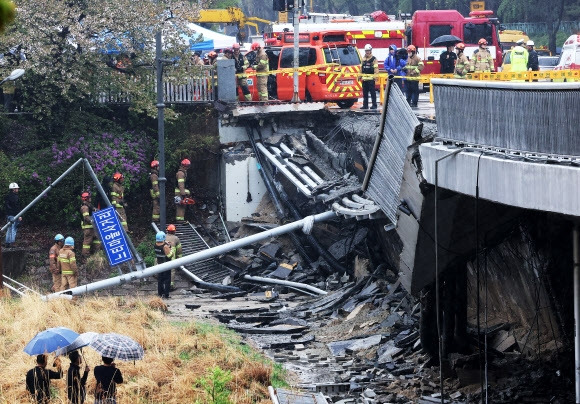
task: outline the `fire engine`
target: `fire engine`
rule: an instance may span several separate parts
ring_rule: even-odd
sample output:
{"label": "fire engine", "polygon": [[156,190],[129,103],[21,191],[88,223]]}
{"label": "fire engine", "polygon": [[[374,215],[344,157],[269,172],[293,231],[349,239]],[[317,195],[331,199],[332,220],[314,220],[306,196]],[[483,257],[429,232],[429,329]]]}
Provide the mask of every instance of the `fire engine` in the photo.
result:
{"label": "fire engine", "polygon": [[425,67],[421,74],[440,73],[439,55],[447,49],[443,47],[431,47],[430,44],[438,37],[444,35],[454,35],[462,39],[466,46],[464,53],[467,57],[471,58],[474,52],[478,47],[477,43],[480,38],[485,38],[488,44],[488,48],[494,60],[495,70],[501,65],[502,57],[502,52],[497,31],[498,19],[491,17],[494,13],[489,10],[471,12],[468,18],[464,17],[457,10],[422,10],[414,12],[411,23],[406,30],[407,41],[416,46],[418,54],[424,61]]}
{"label": "fire engine", "polygon": [[[350,108],[362,94],[362,86],[358,78],[360,72],[361,60],[358,51],[348,39],[344,32],[335,31],[299,32],[299,65],[300,69],[299,80],[299,99],[306,101],[336,102],[340,108]],[[269,57],[271,71],[275,70],[276,74],[271,74],[269,78],[269,96],[283,101],[290,101],[293,97],[294,32],[284,32],[277,36],[266,40],[265,50]],[[253,101],[257,99],[257,82],[255,73],[248,69],[248,85],[253,96]]]}
{"label": "fire engine", "polygon": [[[367,43],[373,47],[373,54],[380,62],[379,67],[383,68],[383,63],[388,54],[388,48],[392,44],[399,48],[412,44],[416,46],[419,56],[424,60],[425,68],[421,74],[440,73],[439,56],[446,49],[442,47],[430,47],[431,42],[441,35],[451,34],[460,38],[466,45],[465,53],[469,58],[478,47],[477,43],[480,38],[486,38],[490,52],[495,61],[496,70],[501,65],[502,53],[497,31],[498,19],[492,17],[493,12],[488,10],[471,12],[469,17],[465,17],[455,10],[419,10],[414,13],[410,22],[395,19],[390,16],[379,21],[375,20],[370,16],[342,16],[342,18],[330,18],[323,22],[315,18],[300,20],[299,32],[308,32],[323,29],[331,29],[343,31],[350,36],[358,49],[362,50]],[[290,24],[272,24],[269,28],[272,32],[265,35],[270,37],[278,35],[285,31],[292,31],[294,27]]]}

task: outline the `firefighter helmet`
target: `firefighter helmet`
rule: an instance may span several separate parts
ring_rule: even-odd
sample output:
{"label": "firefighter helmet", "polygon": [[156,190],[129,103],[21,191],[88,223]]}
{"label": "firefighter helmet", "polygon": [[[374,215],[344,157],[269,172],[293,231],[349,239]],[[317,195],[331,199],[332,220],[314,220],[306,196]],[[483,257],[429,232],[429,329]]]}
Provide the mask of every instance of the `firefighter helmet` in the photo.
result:
{"label": "firefighter helmet", "polygon": [[463,50],[465,49],[465,44],[462,42],[459,43],[455,45],[457,46],[454,46],[458,49]]}
{"label": "firefighter helmet", "polygon": [[64,236],[60,233],[56,235],[54,239],[56,243],[57,242],[62,241],[64,240]]}
{"label": "firefighter helmet", "polygon": [[410,45],[407,47],[407,51],[410,52],[416,52],[416,47],[414,45]]}
{"label": "firefighter helmet", "polygon": [[176,228],[174,224],[169,224],[167,227],[167,232],[172,233],[170,232],[175,232],[176,230]]}
{"label": "firefighter helmet", "polygon": [[235,52],[235,50],[239,50],[240,49],[240,45],[237,43],[236,43],[232,45],[232,48]]}
{"label": "firefighter helmet", "polygon": [[262,47],[261,46],[259,43],[255,42],[253,44],[252,42],[251,49],[252,51],[256,50]]}
{"label": "firefighter helmet", "polygon": [[213,58],[217,57],[217,53],[215,51],[211,51],[207,54],[208,58]]}
{"label": "firefighter helmet", "polygon": [[118,182],[119,181],[124,178],[123,174],[122,174],[119,172],[115,172],[113,175],[113,180]]}
{"label": "firefighter helmet", "polygon": [[70,237],[66,237],[64,245],[67,246],[74,246],[74,240],[73,238],[69,236]]}
{"label": "firefighter helmet", "polygon": [[190,160],[188,159],[184,159],[181,161],[181,165],[185,167],[189,167],[191,164]]}
{"label": "firefighter helmet", "polygon": [[165,233],[161,231],[158,231],[156,235],[156,242],[161,242],[165,241],[166,237]]}
{"label": "firefighter helmet", "polygon": [[90,196],[89,192],[83,192],[81,195],[81,199],[84,201],[89,199],[90,197]]}
{"label": "firefighter helmet", "polygon": [[487,40],[485,38],[481,38],[478,42],[478,45],[487,45]]}
{"label": "firefighter helmet", "polygon": [[372,46],[370,44],[366,44],[364,48],[365,51],[372,51]]}
{"label": "firefighter helmet", "polygon": [[9,184],[9,189],[19,189],[19,187],[17,183],[14,182]]}
{"label": "firefighter helmet", "polygon": [[159,161],[155,160],[154,160],[150,163],[150,167],[152,168],[156,168],[159,167]]}

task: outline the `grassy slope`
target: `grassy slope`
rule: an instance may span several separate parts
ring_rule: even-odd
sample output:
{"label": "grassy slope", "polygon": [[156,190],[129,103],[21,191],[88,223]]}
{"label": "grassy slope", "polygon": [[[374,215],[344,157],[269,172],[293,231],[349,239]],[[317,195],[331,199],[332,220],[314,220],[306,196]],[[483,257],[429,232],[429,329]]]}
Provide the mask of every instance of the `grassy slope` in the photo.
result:
{"label": "grassy slope", "polygon": [[[115,332],[131,336],[145,348],[145,359],[134,363],[115,361],[122,372],[126,382],[118,388],[118,403],[213,403],[206,391],[211,387],[210,369],[217,367],[232,374],[225,388],[230,390],[229,401],[233,403],[269,403],[267,391],[270,380],[278,378],[279,366],[275,367],[243,343],[237,335],[223,328],[199,322],[171,323],[164,316],[163,311],[166,307],[162,301],[156,297],[145,301],[128,299],[106,298],[86,298],[75,301],[59,300],[44,302],[33,296],[27,296],[21,299],[0,298],[0,334],[3,338],[0,347],[0,378],[2,385],[0,392],[0,403],[24,403],[31,402],[25,390],[24,380],[26,371],[34,366],[35,358],[29,356],[22,351],[27,342],[43,329],[59,326],[66,326],[80,333],[89,331],[104,332]],[[52,382],[55,397],[53,403],[66,403],[66,379]],[[93,368],[101,363],[99,355],[87,346],[83,351],[86,362]],[[87,384],[88,392],[87,403],[93,402],[94,377],[91,370]],[[69,358],[63,358],[63,370],[68,370]],[[50,354],[49,364],[55,357]],[[205,378],[205,384],[199,382]]]}

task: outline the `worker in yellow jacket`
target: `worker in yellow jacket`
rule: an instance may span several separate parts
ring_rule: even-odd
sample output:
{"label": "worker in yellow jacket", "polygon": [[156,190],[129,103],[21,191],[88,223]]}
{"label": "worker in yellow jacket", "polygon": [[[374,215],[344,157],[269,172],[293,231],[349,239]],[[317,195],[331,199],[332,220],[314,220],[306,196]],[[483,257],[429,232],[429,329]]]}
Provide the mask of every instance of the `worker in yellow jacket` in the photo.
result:
{"label": "worker in yellow jacket", "polygon": [[64,245],[65,237],[61,234],[57,234],[54,239],[55,243],[49,250],[49,271],[51,272],[53,284],[51,288],[51,292],[59,292],[61,285],[61,275],[58,263],[58,259],[60,251]]}
{"label": "worker in yellow jacket", "polygon": [[63,291],[67,289],[76,287],[78,283],[78,269],[76,261],[76,257],[74,251],[74,239],[71,237],[67,237],[64,243],[64,247],[60,250],[58,258],[58,265],[61,275],[61,282],[60,291]]}

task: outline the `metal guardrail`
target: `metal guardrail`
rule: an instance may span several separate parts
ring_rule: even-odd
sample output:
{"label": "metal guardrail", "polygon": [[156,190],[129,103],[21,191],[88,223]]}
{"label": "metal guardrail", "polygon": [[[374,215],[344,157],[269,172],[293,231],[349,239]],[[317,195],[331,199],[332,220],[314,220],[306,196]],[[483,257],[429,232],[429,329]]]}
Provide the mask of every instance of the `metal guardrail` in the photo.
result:
{"label": "metal guardrail", "polygon": [[432,82],[435,99],[435,108],[437,119],[437,137],[467,145],[477,145],[498,148],[522,153],[522,157],[528,154],[576,157],[580,156],[580,144],[578,140],[577,122],[580,118],[580,111],[577,107],[580,96],[580,83],[552,83],[546,82],[530,83],[452,80],[439,79]]}

